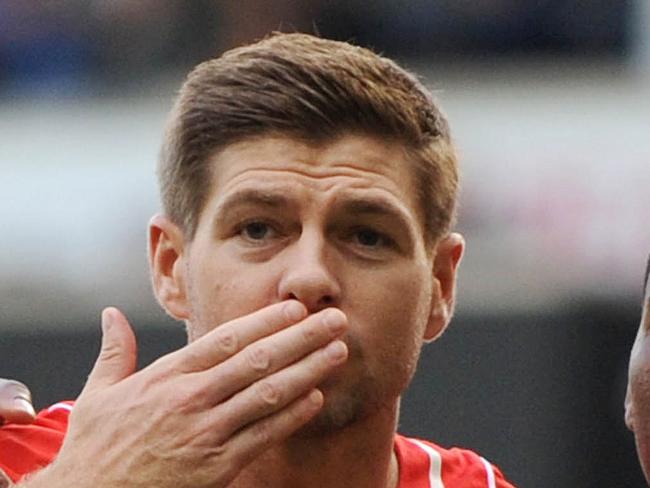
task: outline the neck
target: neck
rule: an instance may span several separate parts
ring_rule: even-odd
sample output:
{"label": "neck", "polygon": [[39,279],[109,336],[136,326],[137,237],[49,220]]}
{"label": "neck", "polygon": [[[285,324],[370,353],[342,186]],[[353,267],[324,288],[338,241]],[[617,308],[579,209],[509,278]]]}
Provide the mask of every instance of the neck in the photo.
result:
{"label": "neck", "polygon": [[320,488],[335,486],[339,488],[397,488],[399,474],[397,462],[393,447],[398,411],[398,404],[389,411],[382,411],[373,416],[346,427],[337,432],[318,436],[293,436],[280,445],[268,450],[242,471],[229,488],[296,488],[301,487]]}

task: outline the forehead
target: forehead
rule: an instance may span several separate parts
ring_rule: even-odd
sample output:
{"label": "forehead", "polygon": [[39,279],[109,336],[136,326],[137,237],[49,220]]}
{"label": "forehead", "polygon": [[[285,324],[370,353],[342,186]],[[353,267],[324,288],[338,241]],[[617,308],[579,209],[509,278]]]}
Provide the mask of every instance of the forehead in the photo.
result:
{"label": "forehead", "polygon": [[249,139],[230,145],[212,157],[212,181],[209,202],[218,201],[235,192],[257,190],[283,190],[303,200],[311,200],[349,193],[365,194],[375,199],[383,197],[405,207],[419,220],[421,213],[416,202],[417,195],[412,164],[403,145],[367,136],[349,135],[327,142],[315,144],[288,137],[270,136]]}

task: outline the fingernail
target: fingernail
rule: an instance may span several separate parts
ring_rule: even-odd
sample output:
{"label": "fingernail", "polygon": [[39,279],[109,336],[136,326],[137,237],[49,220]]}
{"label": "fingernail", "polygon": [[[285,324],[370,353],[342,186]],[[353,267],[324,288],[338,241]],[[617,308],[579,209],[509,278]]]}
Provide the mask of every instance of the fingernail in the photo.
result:
{"label": "fingernail", "polygon": [[347,357],[347,347],[343,341],[338,340],[331,343],[326,347],[325,351],[329,359],[335,362],[339,362]]}
{"label": "fingernail", "polygon": [[294,300],[295,301],[291,301],[284,306],[283,310],[286,318],[291,321],[297,321],[301,319],[305,316],[306,309],[302,304]]}
{"label": "fingernail", "polygon": [[335,309],[329,309],[325,311],[322,319],[324,324],[329,328],[332,333],[338,333],[342,332],[345,327],[347,321],[345,316],[341,310]]}
{"label": "fingernail", "polygon": [[13,403],[15,408],[18,410],[24,411],[28,413],[32,416],[35,416],[36,414],[33,407],[30,402],[23,398],[17,397],[19,398],[15,398]]}

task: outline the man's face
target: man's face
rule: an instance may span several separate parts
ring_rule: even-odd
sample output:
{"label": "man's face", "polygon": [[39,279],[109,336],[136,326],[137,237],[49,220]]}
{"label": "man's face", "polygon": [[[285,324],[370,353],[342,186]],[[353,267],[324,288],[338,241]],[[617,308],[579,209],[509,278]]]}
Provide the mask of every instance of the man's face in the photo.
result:
{"label": "man's face", "polygon": [[[435,337],[444,325],[430,317],[443,300],[441,289],[450,286],[435,277],[436,251],[428,248],[423,234],[422,219],[410,165],[401,146],[369,137],[347,136],[317,147],[285,137],[263,137],[232,144],[214,157],[213,188],[200,218],[194,239],[186,245],[181,258],[184,262],[184,281],[187,292],[187,321],[190,342],[225,322],[286,299],[296,298],[312,313],[327,307],[337,307],[347,315],[350,329],[345,338],[349,349],[349,360],[322,386],[327,403],[318,421],[326,428],[340,427],[383,408],[393,409],[414,371],[423,338]],[[456,252],[453,270],[462,250],[462,242]]]}

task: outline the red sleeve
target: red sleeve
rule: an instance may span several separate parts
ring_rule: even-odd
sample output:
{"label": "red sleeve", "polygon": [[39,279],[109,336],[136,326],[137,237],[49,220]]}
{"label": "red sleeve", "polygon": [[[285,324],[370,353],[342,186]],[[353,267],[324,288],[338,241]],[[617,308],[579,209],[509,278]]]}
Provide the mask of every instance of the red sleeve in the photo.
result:
{"label": "red sleeve", "polygon": [[69,415],[72,408],[72,402],[61,402],[39,412],[34,423],[30,425],[7,424],[0,427],[0,471],[4,472],[13,482],[17,482],[27,474],[34,472],[52,462],[60,448],[67,428]]}

